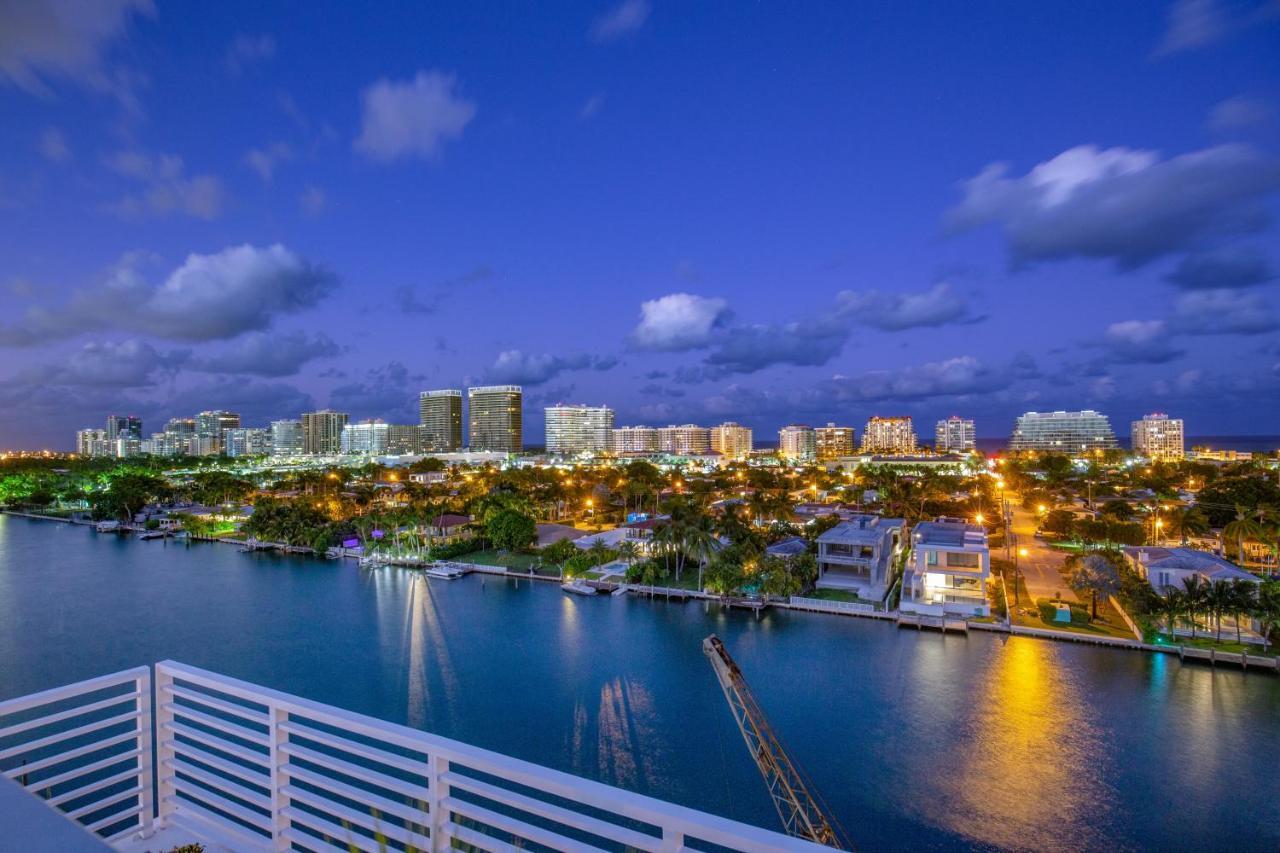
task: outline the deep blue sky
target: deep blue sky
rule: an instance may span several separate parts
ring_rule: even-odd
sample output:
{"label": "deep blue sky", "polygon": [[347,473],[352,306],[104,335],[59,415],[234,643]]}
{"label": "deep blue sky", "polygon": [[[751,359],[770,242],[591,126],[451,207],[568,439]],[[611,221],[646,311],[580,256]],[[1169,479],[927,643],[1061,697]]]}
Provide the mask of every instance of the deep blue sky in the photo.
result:
{"label": "deep blue sky", "polygon": [[1003,435],[1026,408],[1102,408],[1124,433],[1131,418],[1158,408],[1186,418],[1189,434],[1280,432],[1280,340],[1275,272],[1280,261],[1280,7],[1273,3],[784,3],[318,4],[306,16],[256,3],[34,2],[0,3],[0,447],[69,447],[75,427],[99,425],[108,411],[141,413],[147,431],[202,408],[238,409],[252,425],[324,404],[387,420],[413,420],[418,390],[494,380],[525,385],[527,441],[541,439],[541,406],[553,401],[610,403],[623,423],[743,421],[767,435],[791,420],[862,424],[870,414],[911,413],[929,434],[933,419],[958,412],[976,418],[980,435]]}

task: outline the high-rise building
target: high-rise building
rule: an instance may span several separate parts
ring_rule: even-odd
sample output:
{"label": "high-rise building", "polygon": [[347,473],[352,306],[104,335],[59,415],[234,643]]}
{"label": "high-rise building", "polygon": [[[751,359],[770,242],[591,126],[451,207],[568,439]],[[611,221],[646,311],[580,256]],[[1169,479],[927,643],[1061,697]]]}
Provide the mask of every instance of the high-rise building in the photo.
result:
{"label": "high-rise building", "polygon": [[241,418],[237,413],[221,410],[211,410],[199,413],[195,419],[195,436],[197,440],[193,445],[193,455],[207,455],[219,453],[223,450],[224,434],[227,430],[241,427]]}
{"label": "high-rise building", "polygon": [[818,460],[827,461],[853,455],[855,448],[855,431],[853,427],[845,427],[837,426],[833,423],[829,423],[824,427],[815,428],[816,448],[816,456]]}
{"label": "high-rise building", "polygon": [[1172,419],[1165,413],[1145,414],[1142,419],[1131,423],[1131,439],[1132,449],[1137,453],[1152,460],[1176,460],[1183,459],[1185,455],[1184,425],[1182,419]]}
{"label": "high-rise building", "polygon": [[734,422],[727,422],[710,429],[710,448],[714,451],[729,459],[744,459],[750,456],[753,449],[753,433],[751,429],[740,425]]}
{"label": "high-rise building", "polygon": [[304,437],[302,421],[295,419],[284,419],[271,422],[271,455],[279,457],[289,457],[302,455],[304,451]]}
{"label": "high-rise building", "polygon": [[710,429],[691,424],[662,427],[658,429],[658,448],[660,452],[676,455],[697,455],[706,454],[710,449]]}
{"label": "high-rise building", "polygon": [[520,386],[505,385],[468,388],[469,427],[468,444],[470,450],[517,453],[522,450],[523,442],[522,419],[522,390]]}
{"label": "high-rise building", "polygon": [[788,461],[805,462],[815,460],[817,453],[817,444],[815,431],[809,425],[791,424],[779,429],[779,455]]}
{"label": "high-rise building", "polygon": [[420,439],[422,452],[456,452],[462,448],[462,392],[457,388],[421,392],[419,400],[420,408]]}
{"label": "high-rise building", "polygon": [[142,424],[141,419],[135,416],[128,416],[108,415],[106,422],[106,440],[114,443],[121,438],[142,441]]}
{"label": "high-rise building", "polygon": [[341,452],[343,427],[348,424],[349,414],[330,410],[321,410],[302,414],[303,444],[303,453],[310,455],[335,455]]}
{"label": "high-rise building", "polygon": [[422,439],[423,431],[421,425],[410,425],[390,424],[388,432],[388,440],[386,452],[390,455],[414,455],[422,452]]}
{"label": "high-rise building", "polygon": [[649,454],[658,452],[659,445],[658,432],[656,428],[645,426],[618,427],[611,431],[610,446],[610,452],[617,454]]}
{"label": "high-rise building", "polygon": [[382,455],[387,453],[390,437],[390,425],[382,421],[369,419],[355,424],[348,424],[343,427],[340,438],[340,449],[343,454],[360,455]]}
{"label": "high-rise building", "polygon": [[952,416],[936,422],[935,433],[935,450],[939,453],[970,453],[976,448],[976,435],[974,421],[956,416]]}
{"label": "high-rise building", "polygon": [[264,428],[248,428],[238,427],[226,430],[223,435],[223,452],[229,457],[238,457],[261,456],[270,453],[272,445],[270,431]]}
{"label": "high-rise building", "polygon": [[1009,445],[1010,451],[1046,451],[1070,454],[1077,454],[1116,448],[1118,445],[1107,416],[1092,410],[1076,411],[1028,412],[1018,417]]}
{"label": "high-rise building", "polygon": [[568,405],[559,404],[545,408],[545,425],[546,449],[549,454],[574,455],[608,450],[614,423],[614,411],[606,406]]}
{"label": "high-rise building", "polygon": [[107,430],[90,428],[77,431],[76,436],[76,451],[79,456],[94,457],[115,455],[107,438]]}
{"label": "high-rise building", "polygon": [[917,437],[910,417],[887,417],[873,416],[868,421],[864,429],[861,447],[863,453],[887,454],[910,453],[915,452],[917,445]]}

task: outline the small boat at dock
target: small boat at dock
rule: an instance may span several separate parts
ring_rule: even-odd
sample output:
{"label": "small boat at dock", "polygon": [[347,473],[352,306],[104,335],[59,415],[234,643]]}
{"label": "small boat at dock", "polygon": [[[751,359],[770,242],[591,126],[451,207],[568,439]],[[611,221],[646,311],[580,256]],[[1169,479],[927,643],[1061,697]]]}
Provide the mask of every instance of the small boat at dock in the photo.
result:
{"label": "small boat at dock", "polygon": [[580,579],[576,579],[568,582],[562,583],[561,587],[563,591],[574,594],[579,595],[593,596],[598,594],[596,589]]}
{"label": "small boat at dock", "polygon": [[101,521],[94,526],[97,533],[110,533],[119,532],[121,528],[120,522],[116,521]]}
{"label": "small boat at dock", "polygon": [[465,573],[462,569],[452,565],[442,564],[437,564],[429,567],[424,570],[425,575],[433,578],[453,580],[462,577]]}

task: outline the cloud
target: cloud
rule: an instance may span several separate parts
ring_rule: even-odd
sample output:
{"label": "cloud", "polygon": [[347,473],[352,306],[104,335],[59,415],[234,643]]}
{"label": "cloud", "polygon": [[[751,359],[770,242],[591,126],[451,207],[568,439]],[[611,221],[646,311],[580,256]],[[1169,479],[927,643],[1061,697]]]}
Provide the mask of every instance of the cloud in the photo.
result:
{"label": "cloud", "polygon": [[157,287],[147,282],[138,269],[142,261],[136,256],[127,256],[103,284],[74,292],[66,304],[55,308],[32,306],[18,323],[0,327],[0,345],[26,346],[93,331],[116,330],[177,340],[202,341],[232,338],[245,332],[267,329],[277,316],[296,313],[315,306],[336,287],[335,276],[309,262],[278,243],[265,249],[243,244],[214,254],[192,254]]}
{"label": "cloud", "polygon": [[724,325],[728,316],[728,304],[725,299],[704,297],[686,293],[675,293],[642,303],[640,322],[631,335],[632,344],[640,349],[663,351],[682,351],[704,347],[710,344],[713,332]]}
{"label": "cloud", "polygon": [[922,364],[895,370],[877,370],[850,377],[838,376],[828,381],[824,387],[834,401],[843,403],[893,401],[899,402],[916,401],[941,397],[964,396],[990,393],[1006,389],[1014,382],[1011,370],[987,365],[972,356],[961,356],[941,361]]}
{"label": "cloud", "polygon": [[1243,130],[1265,123],[1273,116],[1272,106],[1263,100],[1241,95],[1233,97],[1219,103],[1212,109],[1208,121],[1209,128],[1215,132],[1226,133]]}
{"label": "cloud", "polygon": [[228,70],[234,74],[238,74],[249,65],[265,61],[273,57],[276,49],[276,44],[274,38],[268,34],[253,35],[249,34],[238,34],[227,48],[225,63]]}
{"label": "cloud", "polygon": [[364,380],[348,383],[334,388],[330,394],[330,406],[336,410],[350,412],[354,419],[368,417],[382,417],[394,422],[408,423],[417,421],[416,404],[416,395],[410,393],[409,384],[411,377],[408,370],[402,362],[395,361],[367,371]]}
{"label": "cloud", "polygon": [[112,43],[126,32],[134,15],[153,16],[155,8],[150,0],[95,0],[91,3],[72,0],[19,0],[0,4],[0,75],[28,93],[46,95],[50,92],[48,82],[53,79],[66,79],[106,91],[118,80],[104,65],[104,57]]}
{"label": "cloud", "polygon": [[1273,279],[1276,275],[1266,257],[1252,249],[1237,248],[1210,253],[1191,254],[1182,259],[1174,270],[1165,276],[1165,280],[1183,289],[1192,290],[1234,288],[1247,287],[1265,283]]}
{"label": "cloud", "polygon": [[320,216],[325,210],[328,204],[327,197],[324,191],[318,187],[309,184],[299,198],[299,203],[303,213],[309,217],[314,218]]}
{"label": "cloud", "polygon": [[145,185],[141,193],[127,195],[107,208],[113,212],[127,218],[135,218],[148,212],[163,215],[175,212],[202,219],[211,220],[220,216],[227,196],[219,178],[209,175],[186,176],[183,159],[175,155],[160,154],[154,156],[138,151],[119,151],[108,160],[108,166],[118,174]]}
{"label": "cloud", "polygon": [[258,174],[264,182],[271,182],[276,167],[281,163],[292,159],[293,153],[291,146],[283,142],[278,142],[262,148],[252,148],[244,156],[244,163]]}
{"label": "cloud", "polygon": [[343,349],[324,333],[308,334],[304,330],[282,335],[263,332],[250,332],[239,339],[229,350],[194,360],[189,365],[190,369],[208,373],[251,375],[275,378],[296,375],[304,365],[316,359],[336,357]]}
{"label": "cloud", "polygon": [[1193,291],[1182,294],[1176,300],[1170,323],[1171,327],[1182,333],[1196,335],[1213,335],[1220,334],[1242,335],[1269,333],[1280,328],[1280,322],[1264,299],[1259,294],[1227,289]]}
{"label": "cloud", "polygon": [[1165,30],[1154,52],[1155,56],[1160,57],[1187,50],[1204,47],[1220,40],[1229,32],[1231,26],[1226,14],[1215,0],[1177,0],[1169,8]]}
{"label": "cloud", "polygon": [[87,342],[62,364],[48,364],[21,371],[1,384],[7,387],[38,385],[105,388],[130,388],[145,387],[172,375],[188,360],[189,352],[184,350],[161,353],[149,343],[135,339],[120,342]]}
{"label": "cloud", "polygon": [[589,35],[593,41],[601,43],[612,41],[634,33],[644,25],[651,11],[650,3],[646,0],[624,0],[609,11],[597,17],[591,24]]}
{"label": "cloud", "polygon": [[487,265],[482,264],[461,275],[443,281],[424,290],[421,295],[418,288],[411,286],[397,287],[392,293],[393,302],[399,312],[412,315],[428,315],[436,312],[451,298],[473,286],[493,278],[495,274],[494,270]]}
{"label": "cloud", "polygon": [[1022,177],[1010,177],[1008,164],[992,164],[964,184],[964,200],[946,215],[952,230],[963,231],[998,222],[1003,226],[1015,266],[1046,260],[1080,257],[1110,260],[1120,269],[1133,269],[1163,255],[1191,250],[1209,238],[1259,231],[1270,221],[1263,199],[1280,187],[1280,162],[1246,145],[1232,143],[1164,159],[1156,152],[1120,148],[1102,149],[1089,145],[1073,148],[1038,166]]}
{"label": "cloud", "polygon": [[1166,363],[1182,356],[1184,352],[1173,345],[1172,335],[1164,320],[1130,320],[1110,324],[1103,339],[1111,361],[1134,364],[1157,364]]}
{"label": "cloud", "polygon": [[955,323],[973,322],[981,318],[974,317],[964,299],[956,293],[948,282],[943,281],[920,293],[886,293],[878,291],[843,291],[837,295],[837,310],[840,315],[847,317],[856,323],[885,331],[899,331],[922,327],[935,327]]}
{"label": "cloud", "polygon": [[494,384],[514,384],[526,386],[537,386],[552,380],[565,372],[583,370],[606,371],[615,367],[619,360],[612,356],[595,356],[584,354],[565,356],[526,354],[518,350],[508,350],[500,353],[494,363],[485,373],[485,381]]}
{"label": "cloud", "polygon": [[455,94],[456,77],[436,71],[419,71],[412,81],[379,80],[364,90],[361,96],[363,108],[361,133],[354,143],[356,150],[375,161],[388,162],[401,157],[417,157],[428,159],[435,157],[444,142],[459,138],[476,113],[476,104]]}
{"label": "cloud", "polygon": [[714,349],[707,355],[706,362],[710,367],[705,378],[717,378],[728,373],[752,373],[776,365],[816,366],[825,364],[841,352],[850,334],[849,327],[841,322],[802,321],[779,325],[735,326],[718,337]]}
{"label": "cloud", "polygon": [[287,383],[268,382],[240,377],[218,377],[179,391],[166,401],[165,408],[172,415],[183,414],[189,417],[193,413],[210,409],[223,409],[239,413],[244,424],[264,426],[277,419],[298,417],[299,413],[314,410],[317,404],[311,395]]}
{"label": "cloud", "polygon": [[71,152],[64,135],[57,128],[49,127],[42,132],[38,140],[38,150],[42,157],[53,163],[61,163],[71,159]]}

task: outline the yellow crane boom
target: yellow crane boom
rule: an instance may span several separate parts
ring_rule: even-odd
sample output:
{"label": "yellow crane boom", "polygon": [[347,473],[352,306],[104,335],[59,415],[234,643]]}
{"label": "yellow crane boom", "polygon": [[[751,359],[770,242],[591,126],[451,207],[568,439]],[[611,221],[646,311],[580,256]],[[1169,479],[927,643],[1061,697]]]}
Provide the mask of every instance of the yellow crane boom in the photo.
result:
{"label": "yellow crane boom", "polygon": [[704,639],[703,650],[711,664],[745,742],[761,774],[787,834],[838,849],[851,850],[851,846],[837,832],[835,823],[829,819],[774,733],[767,719],[746,683],[741,671],[719,638],[714,634]]}

